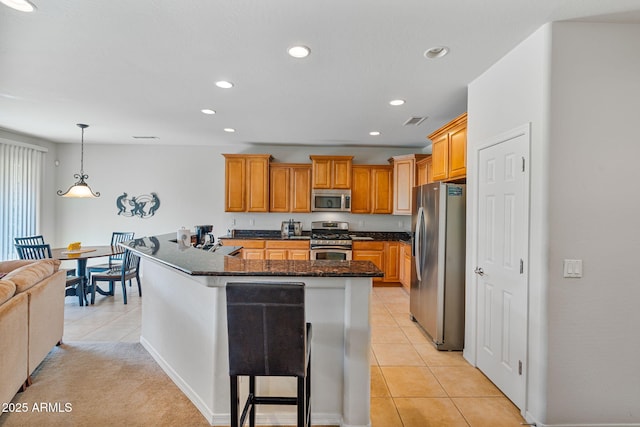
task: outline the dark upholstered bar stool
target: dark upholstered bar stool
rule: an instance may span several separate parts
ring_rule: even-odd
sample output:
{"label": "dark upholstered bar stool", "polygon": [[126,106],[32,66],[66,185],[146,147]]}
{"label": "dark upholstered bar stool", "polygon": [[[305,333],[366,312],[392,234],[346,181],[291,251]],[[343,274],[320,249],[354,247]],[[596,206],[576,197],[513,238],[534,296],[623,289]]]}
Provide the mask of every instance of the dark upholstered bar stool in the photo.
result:
{"label": "dark upholstered bar stool", "polygon": [[[311,324],[305,322],[304,283],[271,283],[228,283],[226,287],[231,407],[231,427],[243,426],[248,412],[251,427],[255,426],[255,405],[297,405],[297,427],[310,427],[310,362]],[[297,376],[297,397],[255,396],[255,376]],[[239,419],[238,376],[249,376],[249,394]]]}

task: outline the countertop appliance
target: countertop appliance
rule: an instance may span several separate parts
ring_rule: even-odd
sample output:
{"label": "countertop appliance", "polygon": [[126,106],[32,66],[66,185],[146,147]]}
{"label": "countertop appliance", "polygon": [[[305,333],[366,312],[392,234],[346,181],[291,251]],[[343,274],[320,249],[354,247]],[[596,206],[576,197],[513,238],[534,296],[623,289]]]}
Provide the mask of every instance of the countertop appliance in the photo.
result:
{"label": "countertop appliance", "polygon": [[320,211],[349,212],[351,211],[351,190],[343,189],[312,189],[312,205],[311,210],[315,212]]}
{"label": "countertop appliance", "polygon": [[285,238],[289,238],[293,236],[302,236],[302,226],[300,221],[295,221],[291,219],[287,221],[282,221],[281,226],[281,237]]}
{"label": "countertop appliance", "polygon": [[432,183],[413,188],[413,207],[412,224],[414,245],[413,250],[414,261],[410,291],[410,308],[411,318],[418,323],[430,337],[438,350],[462,350],[464,345],[465,248],[465,235],[466,197],[465,184]]}
{"label": "countertop appliance", "polygon": [[312,260],[352,260],[352,240],[349,234],[349,226],[348,222],[336,221],[314,221],[311,225],[311,237],[310,241],[311,257]]}
{"label": "countertop appliance", "polygon": [[205,245],[209,245],[214,243],[214,237],[212,233],[213,229],[213,225],[197,225],[193,228],[195,228],[195,233],[197,237],[196,246],[202,247]]}

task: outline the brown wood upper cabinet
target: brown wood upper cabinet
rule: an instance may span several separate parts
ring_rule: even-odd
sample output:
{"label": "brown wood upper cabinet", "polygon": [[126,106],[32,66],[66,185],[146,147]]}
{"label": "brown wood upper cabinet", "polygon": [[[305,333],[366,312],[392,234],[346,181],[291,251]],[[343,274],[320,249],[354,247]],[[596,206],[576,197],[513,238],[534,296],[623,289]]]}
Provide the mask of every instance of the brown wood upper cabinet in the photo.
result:
{"label": "brown wood upper cabinet", "polygon": [[352,165],[352,186],[351,213],[372,214],[388,214],[392,213],[393,203],[393,168],[388,165]]}
{"label": "brown wood upper cabinet", "polygon": [[292,212],[305,213],[311,211],[311,164],[285,164],[271,163],[270,168],[270,191],[269,212]]}
{"label": "brown wood upper cabinet", "polygon": [[352,165],[353,156],[335,156],[311,155],[310,158],[312,161],[312,187],[315,189],[351,189]]}
{"label": "brown wood upper cabinet", "polygon": [[432,176],[434,181],[439,181],[463,178],[466,176],[466,156],[467,134],[467,113],[464,113],[427,137],[432,141]]}
{"label": "brown wood upper cabinet", "polygon": [[432,158],[433,157],[429,156],[416,162],[417,176],[417,181],[416,185],[418,186],[433,182],[432,173]]}
{"label": "brown wood upper cabinet", "polygon": [[254,154],[250,155],[242,154],[222,154],[225,158],[225,212],[268,212],[269,208],[269,163],[272,157],[268,154]]}
{"label": "brown wood upper cabinet", "polygon": [[412,215],[412,189],[417,183],[416,162],[429,156],[428,155],[418,154],[410,154],[406,155],[396,156],[389,160],[393,162],[393,214],[400,215]]}

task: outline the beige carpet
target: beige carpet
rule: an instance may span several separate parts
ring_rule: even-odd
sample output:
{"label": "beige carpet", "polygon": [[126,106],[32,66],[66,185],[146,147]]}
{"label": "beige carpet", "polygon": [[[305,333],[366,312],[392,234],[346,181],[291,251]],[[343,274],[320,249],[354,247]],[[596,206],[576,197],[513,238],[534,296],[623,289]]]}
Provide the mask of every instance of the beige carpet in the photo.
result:
{"label": "beige carpet", "polygon": [[69,342],[53,349],[33,374],[33,384],[25,392],[17,394],[12,402],[21,408],[26,408],[27,412],[4,413],[0,417],[0,426],[203,426],[209,426],[208,422],[163,371],[139,343],[109,343]]}

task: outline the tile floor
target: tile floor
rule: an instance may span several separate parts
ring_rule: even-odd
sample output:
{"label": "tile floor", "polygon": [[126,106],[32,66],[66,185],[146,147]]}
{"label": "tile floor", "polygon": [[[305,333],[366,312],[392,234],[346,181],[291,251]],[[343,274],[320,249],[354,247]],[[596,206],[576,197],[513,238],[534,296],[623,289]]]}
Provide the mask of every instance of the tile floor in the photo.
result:
{"label": "tile floor", "polygon": [[[495,427],[519,426],[524,420],[515,406],[478,370],[469,365],[463,358],[460,352],[438,352],[422,332],[409,318],[409,297],[402,288],[386,288],[374,288],[372,300],[371,399],[371,413],[372,427],[444,427],[448,426]],[[128,288],[128,305],[122,303],[121,289],[117,288],[115,297],[96,296],[95,306],[79,307],[76,299],[68,297],[65,302],[65,325],[63,341],[118,341],[135,342],[139,340],[140,326],[141,300],[135,288]]]}

